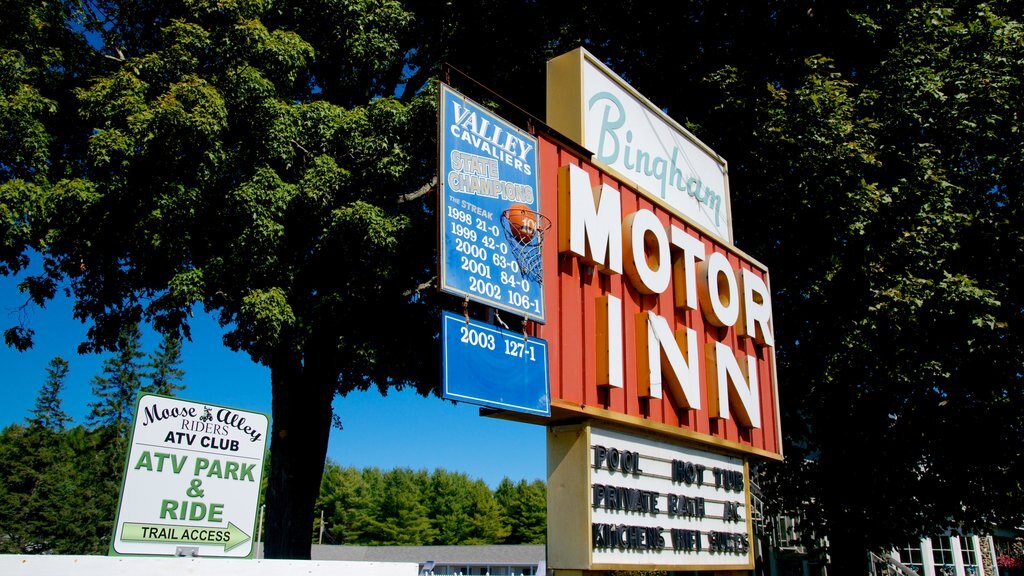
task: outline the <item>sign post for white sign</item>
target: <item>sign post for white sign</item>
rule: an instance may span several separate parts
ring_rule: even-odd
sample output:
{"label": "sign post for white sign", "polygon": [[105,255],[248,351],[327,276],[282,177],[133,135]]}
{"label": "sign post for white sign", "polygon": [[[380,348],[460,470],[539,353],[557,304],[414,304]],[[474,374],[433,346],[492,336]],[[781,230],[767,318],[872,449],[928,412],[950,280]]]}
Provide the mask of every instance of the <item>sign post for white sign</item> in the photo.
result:
{"label": "sign post for white sign", "polygon": [[270,419],[266,414],[148,394],[139,396],[110,553],[114,555],[185,556],[245,558],[252,556],[255,544],[253,537]]}

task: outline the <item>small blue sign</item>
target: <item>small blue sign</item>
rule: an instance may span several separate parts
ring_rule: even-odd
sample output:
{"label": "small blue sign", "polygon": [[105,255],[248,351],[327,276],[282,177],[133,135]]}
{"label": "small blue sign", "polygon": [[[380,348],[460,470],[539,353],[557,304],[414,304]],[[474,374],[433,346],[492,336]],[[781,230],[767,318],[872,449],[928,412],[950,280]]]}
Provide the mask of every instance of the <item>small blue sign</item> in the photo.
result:
{"label": "small blue sign", "polygon": [[544,340],[514,332],[448,312],[442,312],[442,373],[444,398],[500,409],[542,416],[550,416],[547,344]]}
{"label": "small blue sign", "polygon": [[[540,206],[538,183],[537,139],[443,84],[440,93],[439,125],[440,151],[439,165],[440,289],[542,323],[545,319],[541,249],[542,230],[535,232]],[[512,210],[515,230],[511,232],[501,215],[507,210]]]}

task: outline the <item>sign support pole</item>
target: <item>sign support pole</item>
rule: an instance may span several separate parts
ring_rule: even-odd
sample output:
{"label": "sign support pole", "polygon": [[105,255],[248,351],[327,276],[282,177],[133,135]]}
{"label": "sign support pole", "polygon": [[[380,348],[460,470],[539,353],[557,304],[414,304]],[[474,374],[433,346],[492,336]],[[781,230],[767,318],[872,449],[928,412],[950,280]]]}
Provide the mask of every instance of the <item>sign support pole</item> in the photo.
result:
{"label": "sign support pole", "polygon": [[255,544],[257,553],[256,555],[257,559],[262,557],[262,534],[264,519],[265,508],[265,504],[260,506],[260,511],[258,524],[257,529],[257,539]]}

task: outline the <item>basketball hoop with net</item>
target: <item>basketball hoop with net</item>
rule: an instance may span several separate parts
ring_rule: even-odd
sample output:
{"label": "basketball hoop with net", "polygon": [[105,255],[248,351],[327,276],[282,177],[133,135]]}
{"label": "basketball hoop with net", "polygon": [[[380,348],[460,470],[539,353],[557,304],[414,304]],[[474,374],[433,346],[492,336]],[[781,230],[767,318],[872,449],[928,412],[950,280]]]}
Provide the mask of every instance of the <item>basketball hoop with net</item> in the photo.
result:
{"label": "basketball hoop with net", "polygon": [[539,284],[543,283],[542,248],[544,235],[551,227],[551,220],[523,204],[514,204],[502,212],[501,221],[505,238],[519,266],[520,272],[524,277]]}

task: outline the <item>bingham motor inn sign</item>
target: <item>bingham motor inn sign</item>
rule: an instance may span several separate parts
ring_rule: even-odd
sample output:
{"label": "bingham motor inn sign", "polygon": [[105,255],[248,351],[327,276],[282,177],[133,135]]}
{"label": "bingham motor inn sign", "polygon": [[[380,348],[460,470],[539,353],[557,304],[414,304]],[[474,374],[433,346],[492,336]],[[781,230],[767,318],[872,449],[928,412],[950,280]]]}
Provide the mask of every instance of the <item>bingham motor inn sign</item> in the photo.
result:
{"label": "bingham motor inn sign", "polygon": [[746,570],[754,567],[748,466],[751,459],[782,459],[770,284],[766,267],[733,246],[726,162],[583,49],[554,58],[548,65],[548,124],[592,153],[590,157],[545,135],[538,134],[539,180],[543,213],[556,223],[556,237],[544,247],[548,318],[533,333],[549,342],[551,411],[548,439],[549,507],[549,566],[564,569]]}

